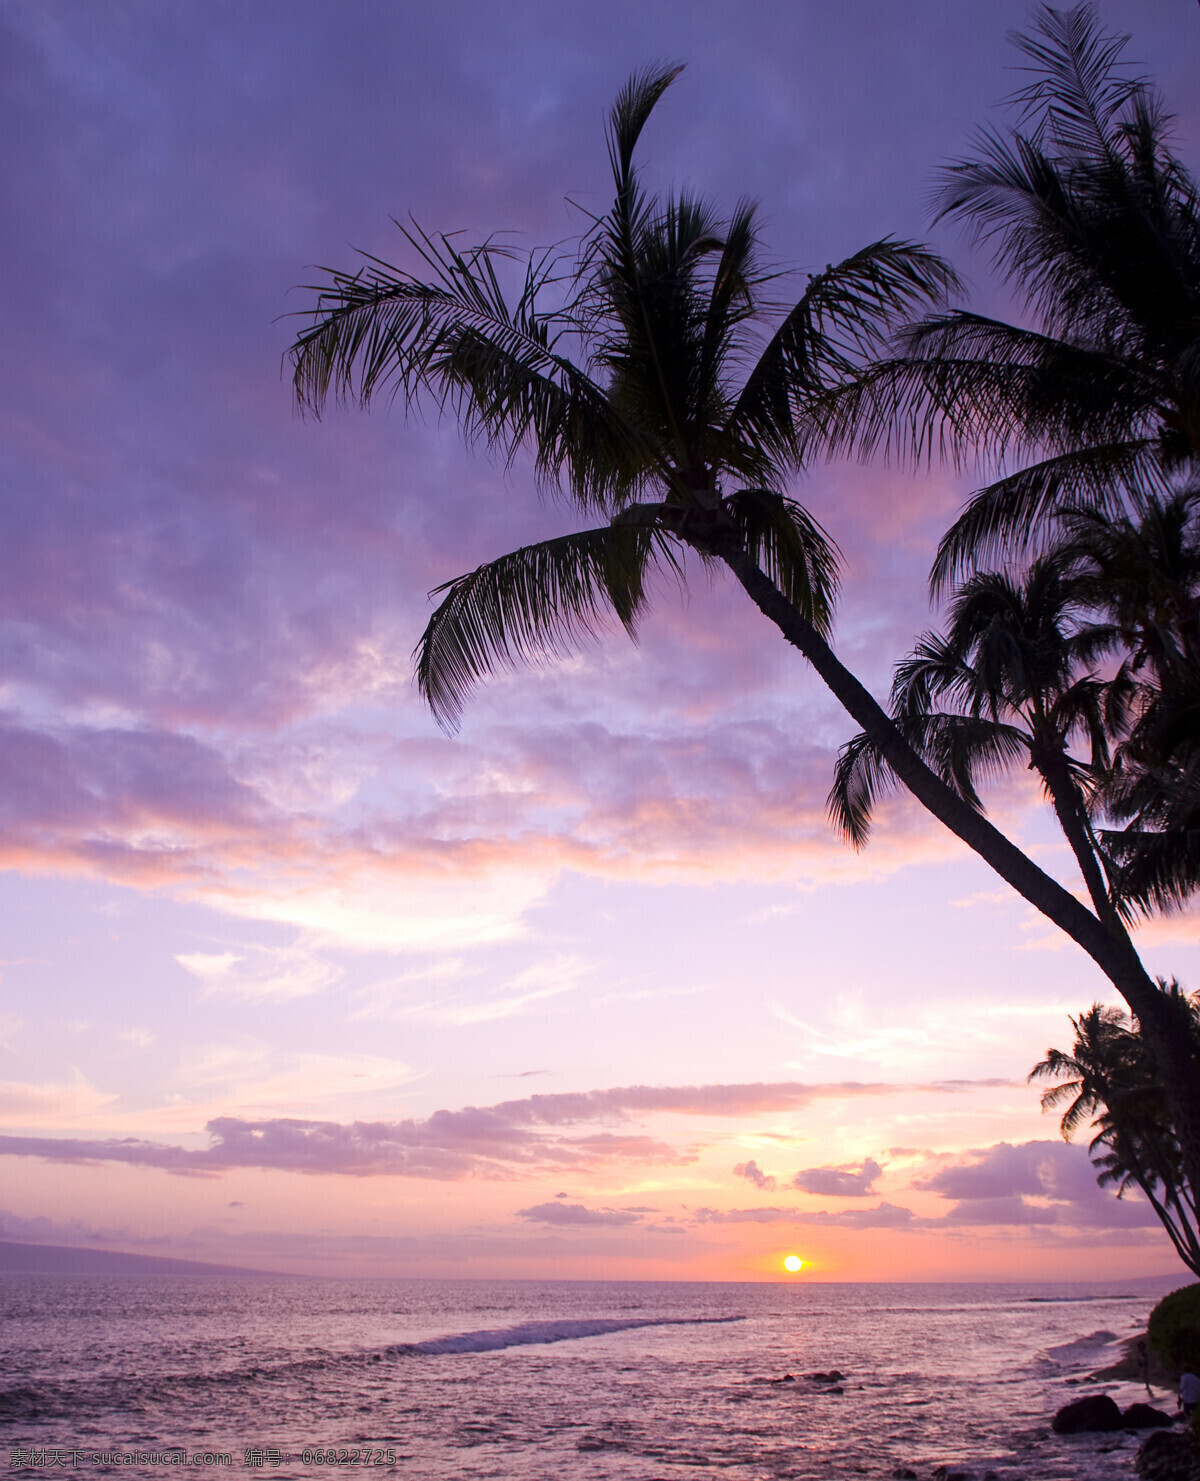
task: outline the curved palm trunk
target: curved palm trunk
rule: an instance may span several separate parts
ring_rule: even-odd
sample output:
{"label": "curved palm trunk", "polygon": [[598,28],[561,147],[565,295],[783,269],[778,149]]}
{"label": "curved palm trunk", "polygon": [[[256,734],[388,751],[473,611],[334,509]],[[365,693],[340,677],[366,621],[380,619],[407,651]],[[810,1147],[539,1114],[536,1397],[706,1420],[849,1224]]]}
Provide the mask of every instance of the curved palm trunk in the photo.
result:
{"label": "curved palm trunk", "polygon": [[1196,1232],[1188,1221],[1185,1213],[1174,1199],[1162,1202],[1157,1198],[1151,1185],[1135,1173],[1135,1180],[1167,1233],[1181,1261],[1200,1278],[1200,1244],[1197,1240]]}
{"label": "curved palm trunk", "polygon": [[1114,936],[1128,940],[1128,933],[1108,894],[1078,791],[1069,774],[1065,755],[1060,747],[1044,754],[1034,753],[1034,764],[1045,781],[1057,818],[1082,874],[1097,917]]}
{"label": "curved palm trunk", "polygon": [[1135,1157],[1129,1161],[1129,1171],[1169,1236],[1182,1262],[1200,1278],[1200,1232],[1197,1228],[1195,1211],[1186,1195],[1169,1183],[1164,1183],[1164,1195],[1160,1200],[1155,1191],[1156,1179]]}
{"label": "curved palm trunk", "polygon": [[1094,960],[1136,1015],[1161,1073],[1172,1118],[1179,1137],[1185,1174],[1192,1190],[1200,1189],[1200,1065],[1194,1046],[1182,1035],[1161,990],[1145,970],[1127,933],[1114,934],[1080,901],[1038,867],[1004,835],[941,781],[909,746],[883,708],[836,656],[817,630],[797,611],[752,559],[732,540],[717,541],[715,550],[762,613],[806,659],[916,799],[1000,875],[1018,893],[1069,936]]}

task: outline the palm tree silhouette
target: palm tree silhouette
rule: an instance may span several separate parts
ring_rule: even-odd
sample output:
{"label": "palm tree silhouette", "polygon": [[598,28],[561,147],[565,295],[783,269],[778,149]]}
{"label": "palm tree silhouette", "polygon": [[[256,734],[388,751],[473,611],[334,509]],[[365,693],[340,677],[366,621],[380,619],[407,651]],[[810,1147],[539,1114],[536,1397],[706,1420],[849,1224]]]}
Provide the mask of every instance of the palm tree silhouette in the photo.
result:
{"label": "palm tree silhouette", "polygon": [[[1200,1276],[1200,1237],[1195,1193],[1184,1176],[1178,1139],[1174,1132],[1156,1064],[1136,1023],[1119,1009],[1097,1004],[1070,1021],[1076,1037],[1070,1052],[1050,1048],[1028,1078],[1058,1080],[1040,1097],[1043,1111],[1066,1106],[1060,1122],[1061,1135],[1068,1141],[1089,1122],[1096,1128],[1088,1150],[1100,1173],[1099,1182],[1116,1186],[1119,1197],[1132,1186],[1140,1189],[1153,1208],[1184,1264]],[[1183,994],[1177,983],[1159,980],[1160,988],[1176,1013],[1179,1033],[1200,1038],[1200,996]]]}
{"label": "palm tree silhouette", "polygon": [[[976,573],[954,593],[946,634],[924,633],[913,653],[896,667],[891,710],[903,734],[945,782],[972,806],[982,809],[977,783],[1022,763],[1037,772],[1082,874],[1098,918],[1121,929],[1104,867],[1107,862],[1091,826],[1089,797],[1109,767],[1109,735],[1106,712],[1110,685],[1094,675],[1094,661],[1116,645],[1116,629],[1081,620],[1079,583],[1062,560],[1039,559],[1020,579],[1001,573]],[[865,844],[876,800],[897,781],[886,760],[862,733],[842,748],[829,801],[832,818],[857,848]],[[1087,759],[1077,758],[1072,747],[1082,740]]]}
{"label": "palm tree silhouette", "polygon": [[522,289],[510,305],[500,279],[516,253],[493,238],[468,251],[414,228],[401,233],[429,270],[426,281],[374,259],[355,274],[334,273],[319,293],[313,324],[293,345],[294,385],[302,408],[319,414],[330,394],[368,402],[385,391],[410,403],[424,392],[453,414],[468,438],[482,440],[508,460],[530,447],[541,482],[605,523],[518,550],[449,583],[417,649],[418,685],[440,722],[453,728],[473,684],[496,667],[563,653],[613,615],[631,631],[647,603],[647,575],[657,566],[682,576],[681,549],[761,575],[816,637],[827,636],[837,584],[838,552],[814,519],[783,491],[805,460],[808,409],[857,373],[904,312],[941,297],[955,281],[949,266],[921,246],[885,239],[812,277],[790,310],[775,313],[767,292],[778,276],[763,265],[754,206],[743,201],[728,219],[688,191],[660,200],[644,193],[632,159],[652,108],[682,69],[667,66],[632,77],[611,112],[608,141],[615,191],[613,208],[584,237],[574,266],[552,252],[527,257]]}
{"label": "palm tree silhouette", "polygon": [[[687,191],[661,199],[645,193],[634,165],[634,150],[651,111],[681,69],[661,66],[631,78],[611,112],[607,137],[616,199],[583,239],[573,267],[552,252],[527,256],[521,286],[510,303],[502,283],[517,254],[494,238],[468,250],[416,227],[401,232],[423,264],[424,278],[369,257],[357,273],[333,272],[317,292],[313,320],[292,346],[295,390],[301,409],[318,416],[331,396],[367,404],[381,394],[412,404],[426,396],[455,416],[466,435],[509,460],[528,447],[542,483],[603,522],[587,530],[519,549],[449,583],[416,649],[418,685],[441,723],[452,728],[473,685],[493,670],[566,652],[613,617],[631,631],[647,605],[649,576],[657,567],[682,575],[687,550],[709,566],[725,565],[761,611],[805,657],[910,793],[1088,953],[1155,1033],[1155,988],[1128,939],[1044,872],[926,764],[878,702],[835,656],[827,638],[837,579],[837,551],[818,523],[784,490],[810,457],[827,446],[826,427],[900,318],[940,298],[956,284],[951,269],[926,248],[885,238],[811,278],[795,304],[773,312],[753,206],[742,202],[728,219]],[[1200,1103],[1193,1063],[1162,1047],[1163,1063],[1178,1091],[1181,1134],[1200,1181]]]}
{"label": "palm tree silhouette", "polygon": [[[983,452],[1001,475],[973,495],[939,546],[931,577],[936,595],[978,570],[1050,551],[1085,511],[1101,519],[1142,521],[1153,505],[1200,488],[1200,190],[1170,145],[1168,114],[1153,87],[1124,70],[1124,38],[1103,34],[1088,4],[1064,11],[1042,6],[1033,34],[1012,36],[1034,77],[1015,97],[1017,127],[980,134],[975,155],[949,167],[938,200],[938,217],[962,220],[1024,299],[1033,324],[1015,324],[963,310],[938,311],[900,334],[896,348],[820,409],[828,445],[865,454],[883,447],[921,460],[939,451],[961,461]],[[1200,766],[1195,705],[1187,701],[1146,711],[1189,728],[1186,764],[1123,753],[1127,793],[1110,786],[1104,800],[1128,829],[1110,842],[1124,904],[1150,908],[1177,904],[1200,880]],[[1104,919],[1122,962],[1105,970],[1132,1008],[1164,1076],[1192,1187],[1200,1187],[1200,1054],[1179,1034],[1161,992],[1142,969],[1122,923]],[[1200,682],[1193,670],[1175,693],[1196,696]]]}
{"label": "palm tree silhouette", "polygon": [[1116,519],[1183,482],[1193,488],[1200,468],[1200,194],[1190,172],[1170,148],[1169,117],[1158,94],[1145,80],[1126,75],[1121,56],[1127,38],[1102,34],[1090,4],[1062,11],[1043,5],[1034,34],[1009,37],[1028,60],[1034,80],[1014,96],[1019,125],[1005,133],[986,130],[977,139],[977,155],[946,168],[937,217],[961,220],[1027,302],[1034,328],[959,310],[929,316],[902,336],[902,353],[882,360],[838,407],[835,439],[866,450],[883,442],[921,454],[942,446],[961,457],[982,449],[1000,464],[1033,458],[975,493],[941,543],[932,575],[938,590],[972,569],[1054,541],[1063,509],[1089,508]]}
{"label": "palm tree silhouette", "polygon": [[1092,510],[1070,511],[1061,519],[1066,536],[1058,555],[1071,569],[1080,599],[1108,619],[1127,655],[1109,687],[1109,720],[1122,741],[1092,797],[1092,810],[1125,827],[1101,832],[1104,846],[1118,873],[1113,883],[1127,906],[1143,912],[1179,908],[1200,886],[1200,490],[1146,499],[1137,517],[1110,520]]}

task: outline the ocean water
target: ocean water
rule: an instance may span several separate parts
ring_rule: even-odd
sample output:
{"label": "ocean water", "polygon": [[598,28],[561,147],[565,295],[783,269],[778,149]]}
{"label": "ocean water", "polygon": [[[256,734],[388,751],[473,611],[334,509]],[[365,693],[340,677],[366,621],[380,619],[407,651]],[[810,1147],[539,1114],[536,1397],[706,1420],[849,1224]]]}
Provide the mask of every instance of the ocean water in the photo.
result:
{"label": "ocean water", "polygon": [[1146,1394],[1130,1384],[1088,1382],[1088,1374],[1116,1357],[1119,1341],[1139,1330],[1160,1291],[1143,1285],[889,1285],[337,1280],[333,1279],[0,1275],[0,1462],[11,1476],[45,1475],[53,1469],[161,1476],[183,1455],[192,1469],[294,1477],[365,1471],[430,1481],[477,1478],[517,1481],[670,1478],[708,1469],[733,1479],[886,1476],[904,1466],[926,1479],[940,1467],[977,1477],[1128,1481],[1138,1439],[1128,1434],[1054,1437],[1048,1424],[1057,1407],[1086,1392],[1109,1391],[1123,1406]]}

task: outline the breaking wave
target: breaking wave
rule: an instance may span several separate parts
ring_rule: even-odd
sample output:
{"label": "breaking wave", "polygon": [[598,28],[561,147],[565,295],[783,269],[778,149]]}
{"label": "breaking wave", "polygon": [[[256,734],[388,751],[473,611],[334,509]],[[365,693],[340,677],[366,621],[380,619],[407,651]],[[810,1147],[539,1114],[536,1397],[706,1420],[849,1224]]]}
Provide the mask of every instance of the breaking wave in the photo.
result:
{"label": "breaking wave", "polygon": [[1092,1359],[1098,1351],[1118,1341],[1118,1334],[1106,1329],[1098,1330],[1069,1342],[1046,1348],[1046,1354],[1059,1364]]}
{"label": "breaking wave", "polygon": [[551,1343],[603,1335],[625,1330],[648,1327],[711,1325],[739,1322],[746,1318],[738,1316],[683,1318],[579,1319],[533,1321],[504,1328],[475,1331],[387,1347],[386,1352],[396,1356],[439,1355],[497,1351],[516,1346]]}

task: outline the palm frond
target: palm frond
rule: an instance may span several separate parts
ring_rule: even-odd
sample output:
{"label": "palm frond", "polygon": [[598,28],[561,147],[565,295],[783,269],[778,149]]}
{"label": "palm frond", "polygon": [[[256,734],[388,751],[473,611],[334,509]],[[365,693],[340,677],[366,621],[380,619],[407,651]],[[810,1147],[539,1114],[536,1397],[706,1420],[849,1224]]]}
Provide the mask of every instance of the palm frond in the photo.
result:
{"label": "palm frond", "polygon": [[778,326],[746,380],[729,416],[728,431],[757,440],[785,470],[800,467],[807,449],[826,446],[829,403],[846,382],[859,375],[866,360],[880,353],[891,330],[920,304],[938,304],[959,285],[953,269],[934,252],[917,244],[886,238],[811,277],[807,290]]}
{"label": "palm frond", "polygon": [[799,503],[769,489],[744,489],[722,500],[722,507],[735,524],[743,549],[770,578],[787,599],[824,637],[829,634],[839,582],[840,552],[828,534]]}
{"label": "palm frond", "polygon": [[685,69],[683,64],[656,63],[648,66],[630,77],[619,92],[610,114],[607,135],[609,159],[618,198],[628,192],[636,181],[633,165],[633,156],[642,131],[653,109],[667,89]]}
{"label": "palm frond", "polygon": [[556,259],[547,254],[528,260],[523,287],[512,305],[507,301],[496,264],[513,253],[492,241],[464,252],[449,237],[432,238],[416,226],[401,233],[429,269],[429,282],[375,259],[355,274],[335,273],[319,291],[312,325],[298,336],[290,351],[299,406],[319,416],[330,396],[367,403],[386,392],[411,406],[424,391],[455,416],[467,439],[479,438],[511,460],[522,446],[531,446],[540,478],[552,487],[565,475],[572,496],[581,504],[611,506],[636,493],[655,466],[654,450],[622,419],[605,391],[556,346],[573,322],[569,309],[544,314],[537,305],[546,289],[559,281]]}
{"label": "palm frond", "polygon": [[1122,77],[1117,70],[1129,36],[1099,32],[1093,7],[1081,4],[1063,12],[1042,4],[1037,12],[1037,35],[1009,32],[1009,41],[1029,58],[1037,78],[1014,95],[1011,101],[1018,105],[1022,122],[1032,125],[1035,137],[1046,138],[1066,153],[1114,152],[1120,147],[1121,133],[1117,120],[1146,86],[1140,77]]}
{"label": "palm frond", "polygon": [[865,734],[859,733],[840,748],[835,768],[834,780],[827,798],[827,811],[832,823],[856,850],[861,850],[868,841],[873,814],[879,802],[899,789],[899,782],[892,768]]}
{"label": "palm frond", "polygon": [[1111,518],[1123,512],[1131,491],[1165,487],[1166,481],[1154,440],[1083,446],[1017,471],[976,492],[939,544],[929,582],[935,596],[975,567],[1016,554],[1038,554],[1054,542],[1059,514],[1067,507],[1085,506]]}
{"label": "palm frond", "polygon": [[645,603],[647,567],[657,561],[678,571],[678,564],[664,536],[651,526],[623,522],[522,547],[436,589],[435,594],[445,593],[414,653],[419,690],[443,728],[455,729],[466,699],[480,678],[495,671],[567,655],[605,630],[614,617],[632,636]]}

